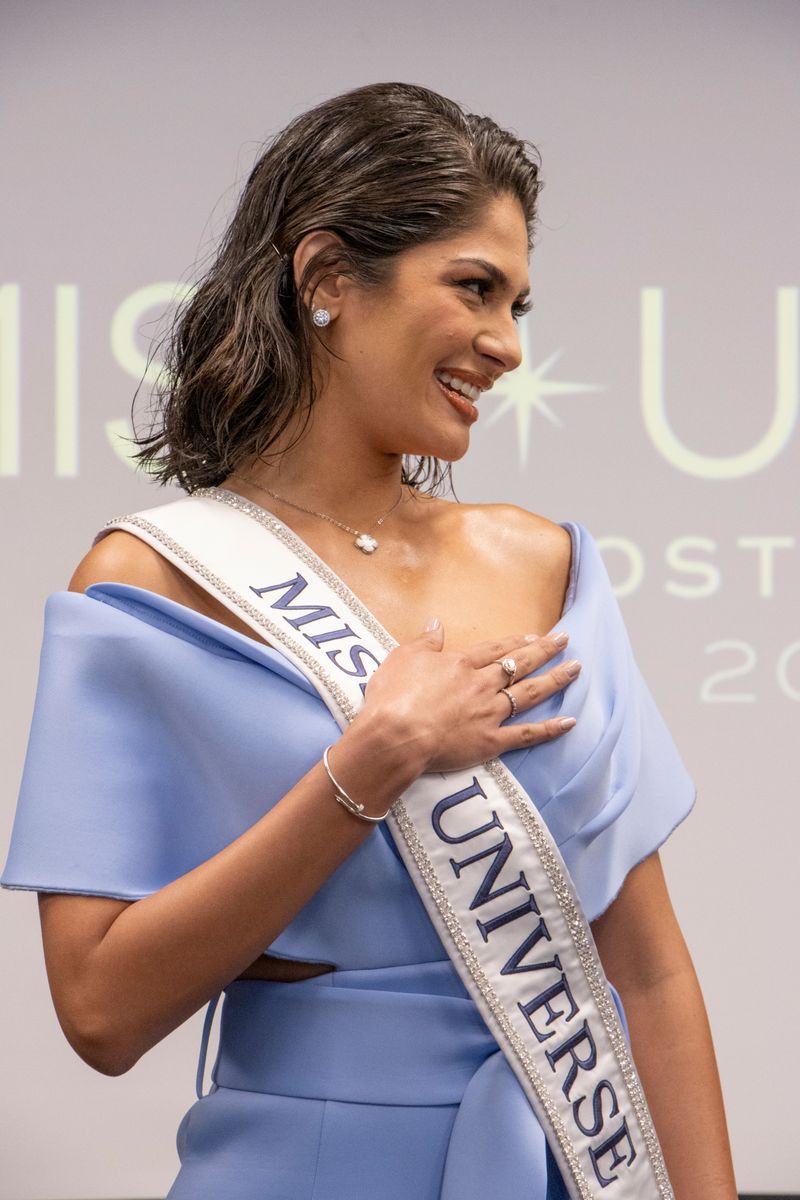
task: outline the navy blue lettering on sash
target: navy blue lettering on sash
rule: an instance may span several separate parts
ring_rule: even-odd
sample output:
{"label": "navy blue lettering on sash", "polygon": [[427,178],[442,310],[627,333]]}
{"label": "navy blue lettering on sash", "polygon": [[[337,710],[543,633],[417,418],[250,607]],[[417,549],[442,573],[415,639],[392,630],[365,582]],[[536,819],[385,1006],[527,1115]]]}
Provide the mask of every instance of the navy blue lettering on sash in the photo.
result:
{"label": "navy blue lettering on sash", "polygon": [[[488,845],[478,841],[471,853],[449,859],[450,868],[470,899],[464,908],[477,913],[474,924],[486,945],[497,930],[518,922],[519,942],[499,968],[500,976],[528,974],[537,982],[528,999],[516,1005],[537,1043],[544,1047],[544,1057],[570,1105],[577,1134],[592,1141],[587,1150],[598,1182],[603,1190],[620,1178],[619,1168],[631,1166],[637,1155],[613,1085],[608,1079],[592,1079],[599,1060],[593,1033],[573,994],[558,954],[551,950],[552,936],[523,870],[515,872],[514,843],[474,776],[472,785],[438,799],[431,812],[431,822],[437,838],[448,846],[465,846],[498,830]],[[330,645],[324,654],[339,671],[357,679],[363,694],[368,678],[381,663],[331,605],[310,603],[306,591],[310,583],[298,572],[292,579],[249,589],[317,649]],[[483,911],[508,895],[503,911]]]}
{"label": "navy blue lettering on sash", "polygon": [[[570,1105],[577,1134],[591,1140],[588,1150],[597,1180],[603,1190],[620,1178],[618,1169],[630,1166],[637,1157],[625,1118],[620,1119],[620,1104],[614,1087],[608,1079],[596,1079],[598,1056],[593,1032],[573,993],[558,954],[553,953],[551,933],[523,870],[517,872],[512,840],[474,775],[471,785],[440,798],[431,809],[431,824],[438,839],[449,846],[474,844],[463,857],[448,859],[455,879],[464,885],[464,910],[478,913],[474,923],[484,943],[490,944],[493,932],[515,925],[518,930],[518,943],[499,969],[500,976],[529,973],[536,984],[529,999],[516,1004],[537,1043],[543,1046],[544,1057]],[[501,912],[484,913],[485,906],[493,906],[503,897],[508,897]]]}
{"label": "navy blue lettering on sash", "polygon": [[[297,603],[298,597],[302,596],[308,586],[308,580],[298,573],[292,579],[260,587],[250,586],[250,590],[262,600],[267,593],[279,592],[277,598],[269,601],[269,607],[281,613],[285,622],[297,631],[318,649],[324,644],[358,638],[357,634],[339,617],[331,606],[326,604]],[[326,656],[336,668],[344,674],[362,680],[359,684],[363,694],[369,675],[380,665],[379,661],[365,646],[358,644],[347,647],[346,651],[341,647],[325,651]],[[310,633],[301,627],[332,621],[335,627],[316,629]],[[339,656],[344,653],[351,669],[341,661]]]}

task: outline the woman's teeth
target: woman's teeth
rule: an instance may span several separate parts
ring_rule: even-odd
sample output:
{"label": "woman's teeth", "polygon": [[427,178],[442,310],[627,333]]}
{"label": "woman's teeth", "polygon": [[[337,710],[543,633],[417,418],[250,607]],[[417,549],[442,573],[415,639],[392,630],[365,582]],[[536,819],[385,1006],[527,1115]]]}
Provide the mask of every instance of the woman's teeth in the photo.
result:
{"label": "woman's teeth", "polygon": [[479,399],[481,394],[481,390],[475,386],[448,373],[443,371],[436,371],[435,374],[437,378],[447,386],[463,394],[471,401],[476,404]]}

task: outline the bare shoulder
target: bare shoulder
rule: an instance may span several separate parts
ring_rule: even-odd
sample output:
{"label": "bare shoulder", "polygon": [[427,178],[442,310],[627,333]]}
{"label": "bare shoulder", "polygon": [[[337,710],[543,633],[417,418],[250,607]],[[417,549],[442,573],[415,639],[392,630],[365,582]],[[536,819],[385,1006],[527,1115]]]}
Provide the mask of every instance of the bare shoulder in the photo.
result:
{"label": "bare shoulder", "polygon": [[569,569],[572,541],[567,529],[545,517],[512,504],[474,505],[478,519],[482,518],[497,536],[503,531],[508,539],[518,541],[520,549],[524,545],[557,567],[566,565]]}
{"label": "bare shoulder", "polygon": [[542,628],[550,628],[558,621],[566,600],[572,561],[572,540],[568,530],[547,518],[511,504],[472,505],[468,504],[449,504],[441,519],[449,524],[446,540],[460,560],[468,562],[490,584],[495,604],[499,595],[514,595],[524,598],[525,604],[540,615]]}
{"label": "bare shoulder", "polygon": [[544,517],[512,504],[487,504],[483,505],[460,505],[462,528],[470,542],[479,545],[484,553],[505,561],[505,565],[519,564],[525,570],[566,585],[571,567],[572,540],[567,529]]}
{"label": "bare shoulder", "polygon": [[175,569],[155,550],[141,539],[122,530],[114,530],[105,536],[92,547],[78,565],[69,584],[69,591],[83,592],[93,584],[101,582],[118,582],[140,587],[169,596],[173,594],[178,585]]}
{"label": "bare shoulder", "polygon": [[156,593],[228,626],[258,641],[265,641],[219,601],[204,590],[143,540],[122,530],[114,530],[97,542],[79,564],[69,584],[69,591],[83,592],[94,583],[111,582],[127,584]]}

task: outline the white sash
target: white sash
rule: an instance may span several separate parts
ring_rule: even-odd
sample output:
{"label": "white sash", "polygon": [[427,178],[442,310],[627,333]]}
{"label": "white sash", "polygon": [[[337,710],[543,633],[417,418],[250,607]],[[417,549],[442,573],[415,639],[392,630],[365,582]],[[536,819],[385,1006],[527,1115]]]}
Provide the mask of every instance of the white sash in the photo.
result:
{"label": "white sash", "polygon": [[[613,1200],[672,1200],[673,1194],[650,1114],[586,919],[560,853],[530,798],[498,759],[472,769],[421,776],[398,800],[387,819],[402,858],[451,960],[520,1083],[543,1128],[572,1200],[609,1197]],[[124,529],[149,543],[276,647],[307,676],[343,729],[362,705],[365,682],[396,643],[347,587],[291,530],[267,511],[227,490],[209,488],[167,505],[109,522],[106,529]]]}

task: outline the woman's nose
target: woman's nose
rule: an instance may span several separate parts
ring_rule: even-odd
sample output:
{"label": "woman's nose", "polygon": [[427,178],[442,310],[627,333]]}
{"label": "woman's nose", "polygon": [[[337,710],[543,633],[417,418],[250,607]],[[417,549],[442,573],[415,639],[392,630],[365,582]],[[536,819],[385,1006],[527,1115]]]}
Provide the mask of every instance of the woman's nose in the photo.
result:
{"label": "woman's nose", "polygon": [[522,351],[518,328],[510,315],[507,321],[499,321],[481,331],[476,340],[476,348],[482,357],[492,359],[496,365],[493,372],[498,374],[498,366],[503,373],[516,369],[522,361]]}

